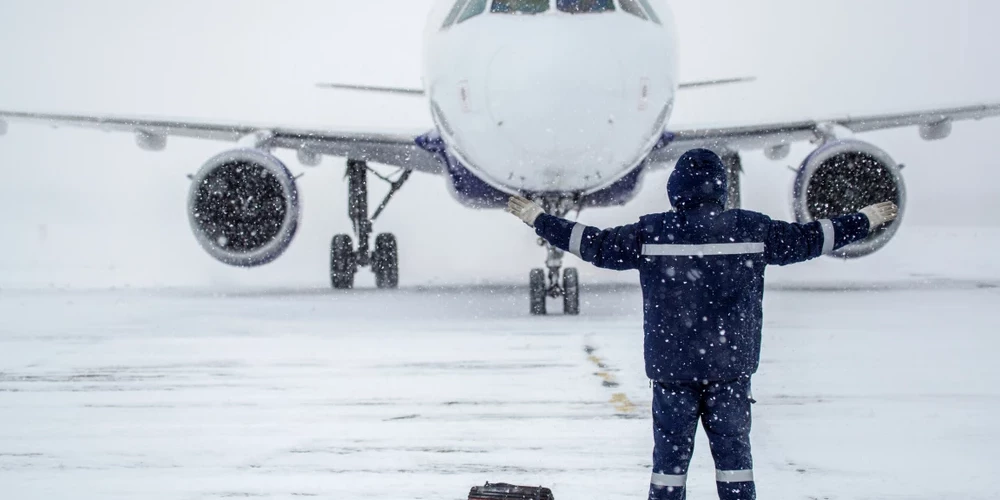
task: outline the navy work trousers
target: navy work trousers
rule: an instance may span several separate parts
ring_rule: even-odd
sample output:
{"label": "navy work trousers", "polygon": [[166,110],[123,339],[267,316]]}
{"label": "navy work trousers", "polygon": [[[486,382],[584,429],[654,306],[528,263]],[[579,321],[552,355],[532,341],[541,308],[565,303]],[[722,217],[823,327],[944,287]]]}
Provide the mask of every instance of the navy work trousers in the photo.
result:
{"label": "navy work trousers", "polygon": [[653,406],[654,438],[653,471],[650,489],[650,500],[685,500],[688,469],[693,453],[695,435],[700,418],[709,440],[716,467],[717,488],[721,500],[752,500],[756,498],[750,442],[752,396],[749,377],[732,381],[700,383],[655,382],[653,388]]}

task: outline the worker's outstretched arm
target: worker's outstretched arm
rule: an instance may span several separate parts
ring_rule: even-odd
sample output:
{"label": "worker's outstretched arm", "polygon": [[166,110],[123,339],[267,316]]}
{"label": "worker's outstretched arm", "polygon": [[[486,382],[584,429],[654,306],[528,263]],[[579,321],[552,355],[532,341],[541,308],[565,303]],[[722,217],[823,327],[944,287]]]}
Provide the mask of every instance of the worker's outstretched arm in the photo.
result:
{"label": "worker's outstretched arm", "polygon": [[767,263],[774,265],[786,265],[806,261],[832,252],[850,244],[863,240],[874,230],[895,219],[898,214],[898,209],[893,203],[887,202],[868,207],[857,213],[805,224],[796,224],[778,221],[769,221],[766,231],[765,248]]}
{"label": "worker's outstretched arm", "polygon": [[602,268],[617,270],[637,269],[641,258],[640,230],[637,224],[624,226],[602,230],[546,214],[540,206],[522,197],[511,197],[507,211],[520,218],[528,225],[535,228],[536,233],[554,246],[574,254],[584,260]]}

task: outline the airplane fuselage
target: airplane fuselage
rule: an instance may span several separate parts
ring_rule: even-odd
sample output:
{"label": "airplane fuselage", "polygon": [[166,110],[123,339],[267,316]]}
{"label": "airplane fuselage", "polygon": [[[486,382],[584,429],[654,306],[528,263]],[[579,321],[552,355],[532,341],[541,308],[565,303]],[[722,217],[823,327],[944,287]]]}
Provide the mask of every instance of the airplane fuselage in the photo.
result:
{"label": "airplane fuselage", "polygon": [[[542,13],[505,12],[492,1],[472,0],[464,4],[455,16],[456,0],[440,0],[429,16],[425,37],[424,84],[434,122],[450,154],[484,183],[502,192],[558,193],[591,194],[636,171],[661,137],[672,110],[677,89],[677,55],[673,17],[665,3],[655,0],[639,9],[655,9],[655,21],[626,11],[621,0],[582,3],[613,5],[613,9],[596,12],[565,12],[571,1],[551,0]],[[463,19],[466,9],[482,9],[480,14]],[[532,3],[503,0],[505,6]],[[639,0],[624,0],[634,7]]]}

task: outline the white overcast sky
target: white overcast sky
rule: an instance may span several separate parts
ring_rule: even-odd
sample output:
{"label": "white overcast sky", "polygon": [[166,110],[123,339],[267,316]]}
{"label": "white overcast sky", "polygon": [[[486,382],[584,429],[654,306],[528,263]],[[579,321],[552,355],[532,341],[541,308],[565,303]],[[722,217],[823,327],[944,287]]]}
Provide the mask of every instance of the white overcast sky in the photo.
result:
{"label": "white overcast sky", "polygon": [[[129,114],[337,128],[405,129],[430,125],[423,101],[402,97],[373,97],[316,90],[315,81],[333,81],[410,86],[420,83],[421,34],[429,0],[142,0],[8,0],[0,3],[0,109]],[[928,108],[965,103],[1000,102],[999,2],[992,0],[674,0],[679,32],[682,80],[752,75],[760,81],[747,85],[683,93],[672,124],[741,123]],[[305,169],[284,154],[295,173],[306,172],[300,184],[304,200],[303,229],[286,256],[264,269],[247,272],[216,264],[195,245],[184,213],[189,174],[226,144],[174,139],[165,153],[153,154],[136,150],[131,136],[14,124],[0,142],[0,223],[6,240],[0,251],[0,286],[91,285],[324,285],[329,237],[348,230],[341,159],[327,159],[319,169]],[[377,227],[399,233],[403,250],[404,283],[518,281],[543,260],[530,233],[502,213],[466,210],[449,198],[442,179],[421,175],[398,197]],[[1000,120],[956,125],[952,139],[931,143],[920,141],[915,129],[863,135],[905,164],[910,196],[907,227],[954,226],[996,227]],[[746,154],[745,205],[786,219],[792,173],[787,170],[809,152],[802,144],[787,161],[769,162],[758,151]],[[665,210],[664,173],[648,176],[643,194],[630,207],[584,212],[582,220],[597,225],[625,224],[644,212]],[[865,265],[888,265],[907,248],[891,248]],[[612,275],[587,272],[602,279]]]}

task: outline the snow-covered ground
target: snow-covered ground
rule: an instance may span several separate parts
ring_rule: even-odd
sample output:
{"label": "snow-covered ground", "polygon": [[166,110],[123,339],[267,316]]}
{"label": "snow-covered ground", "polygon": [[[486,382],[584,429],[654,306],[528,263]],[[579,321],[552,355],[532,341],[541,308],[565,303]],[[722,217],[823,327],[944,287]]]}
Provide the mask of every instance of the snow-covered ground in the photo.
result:
{"label": "snow-covered ground", "polygon": [[[230,497],[293,498],[462,499],[470,486],[492,480],[547,485],[562,499],[643,499],[649,479],[651,446],[648,383],[642,372],[640,300],[637,288],[608,286],[586,289],[585,317],[528,318],[524,290],[515,288],[414,288],[393,293],[336,293],[322,289],[178,289],[98,291],[0,291],[0,486],[3,499],[184,499]],[[843,291],[838,287],[780,287],[769,291],[763,363],[755,382],[754,446],[761,499],[996,498],[1000,481],[995,473],[1000,401],[998,282],[955,279],[924,286]],[[714,498],[714,476],[706,441],[700,433],[689,498]]]}

